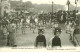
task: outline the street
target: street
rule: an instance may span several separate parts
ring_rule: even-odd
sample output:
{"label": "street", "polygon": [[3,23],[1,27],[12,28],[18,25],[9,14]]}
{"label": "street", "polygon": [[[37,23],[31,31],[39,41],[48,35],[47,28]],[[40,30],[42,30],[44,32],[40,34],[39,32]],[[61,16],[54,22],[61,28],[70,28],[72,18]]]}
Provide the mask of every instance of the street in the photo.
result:
{"label": "street", "polygon": [[[15,37],[16,42],[14,43],[18,46],[16,47],[27,47],[31,46],[29,47],[34,47],[36,38],[38,35],[38,29],[35,29],[33,34],[33,29],[27,28],[26,27],[25,34],[22,34],[21,26],[19,26],[19,30],[18,28],[17,32],[15,32],[16,38]],[[60,34],[61,43],[62,47],[67,46],[71,47],[69,46],[74,47],[74,45],[70,42],[69,38],[70,39],[69,37],[71,36],[65,32],[65,28],[63,24],[58,25],[61,27],[62,31],[61,36]],[[50,39],[54,36],[53,29],[51,29],[47,28],[47,30],[46,28],[44,34],[46,38],[46,44],[48,45]],[[5,47],[7,43],[7,40],[3,39],[0,39],[0,40],[1,41],[0,46],[4,47],[3,46]]]}
{"label": "street", "polygon": [[[25,33],[26,34],[22,34],[22,31],[20,26],[17,32],[15,32],[16,36],[16,39],[15,37],[16,42],[15,42],[18,48],[19,47],[28,47],[26,46],[30,47],[28,46],[33,47],[34,47],[35,43],[35,40],[38,35],[38,29],[35,29],[33,34],[33,32],[32,28],[30,31],[30,28],[26,28]],[[62,32],[60,36],[61,42],[62,47],[67,46],[69,46],[74,47],[72,43],[70,42],[69,38],[69,34],[66,33],[64,27],[62,27]],[[45,34],[46,39],[46,43],[48,46],[49,41],[54,35],[54,33],[52,31],[54,30],[50,29],[45,29],[44,36]],[[3,39],[4,40],[0,40],[1,41],[0,46],[6,46],[7,40]],[[62,26],[61,24],[60,26]]]}
{"label": "street", "polygon": [[[25,34],[23,34],[22,35],[21,30],[18,30],[17,34],[15,35],[17,35],[16,38],[16,42],[17,46],[34,46],[35,44],[35,40],[38,35],[38,33],[37,29],[35,29],[35,33],[34,34],[32,29],[31,31],[28,27],[25,31]],[[66,30],[62,29],[62,32],[60,36],[61,40],[61,43],[62,47],[65,46],[72,46],[74,45],[70,42],[69,38],[69,34],[65,33],[65,31]],[[52,29],[45,29],[44,36],[45,34],[46,40],[47,46],[49,42],[49,40],[54,36],[54,32],[53,34]]]}

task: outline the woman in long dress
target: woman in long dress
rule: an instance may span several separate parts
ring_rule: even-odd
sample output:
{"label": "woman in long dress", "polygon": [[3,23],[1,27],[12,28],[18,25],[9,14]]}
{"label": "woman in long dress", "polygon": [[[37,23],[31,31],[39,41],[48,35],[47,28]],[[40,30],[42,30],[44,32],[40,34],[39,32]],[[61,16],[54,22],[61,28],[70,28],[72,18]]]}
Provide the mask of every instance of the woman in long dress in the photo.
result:
{"label": "woman in long dress", "polygon": [[8,29],[9,34],[8,37],[8,42],[7,42],[9,46],[15,46],[15,36],[16,38],[15,31],[15,26],[13,24],[9,24]]}

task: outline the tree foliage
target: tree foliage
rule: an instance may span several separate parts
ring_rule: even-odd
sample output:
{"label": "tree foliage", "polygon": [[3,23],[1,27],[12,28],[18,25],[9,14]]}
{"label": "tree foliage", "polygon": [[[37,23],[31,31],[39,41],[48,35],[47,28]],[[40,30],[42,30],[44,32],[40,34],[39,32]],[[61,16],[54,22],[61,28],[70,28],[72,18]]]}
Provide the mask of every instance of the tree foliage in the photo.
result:
{"label": "tree foliage", "polygon": [[26,9],[27,7],[27,9],[32,7],[34,5],[29,1],[20,3],[20,1],[10,1],[11,7],[12,8],[17,8],[17,9],[21,7],[22,9]]}

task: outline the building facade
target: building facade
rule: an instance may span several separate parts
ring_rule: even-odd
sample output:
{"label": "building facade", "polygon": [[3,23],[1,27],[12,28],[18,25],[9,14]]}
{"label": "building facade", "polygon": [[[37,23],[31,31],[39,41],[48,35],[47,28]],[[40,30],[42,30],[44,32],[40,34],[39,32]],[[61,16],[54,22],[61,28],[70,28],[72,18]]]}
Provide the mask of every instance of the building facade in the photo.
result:
{"label": "building facade", "polygon": [[5,15],[10,13],[10,5],[9,0],[2,0],[1,3],[1,16],[5,16]]}
{"label": "building facade", "polygon": [[1,0],[0,1],[0,17],[1,15]]}

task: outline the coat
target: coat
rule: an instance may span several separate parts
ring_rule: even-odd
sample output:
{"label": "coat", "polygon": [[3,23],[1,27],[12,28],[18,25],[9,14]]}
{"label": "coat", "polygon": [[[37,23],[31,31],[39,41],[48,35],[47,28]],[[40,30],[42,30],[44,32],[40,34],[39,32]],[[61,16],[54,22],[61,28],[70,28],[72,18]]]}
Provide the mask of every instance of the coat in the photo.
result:
{"label": "coat", "polygon": [[[41,46],[46,47],[46,39],[44,35],[38,35],[36,38],[36,47]],[[39,45],[42,44],[44,45]]]}
{"label": "coat", "polygon": [[0,38],[3,38],[4,33],[3,32],[0,28]]}
{"label": "coat", "polygon": [[52,47],[56,46],[60,46],[61,48],[61,41],[59,37],[55,36],[52,40]]}

